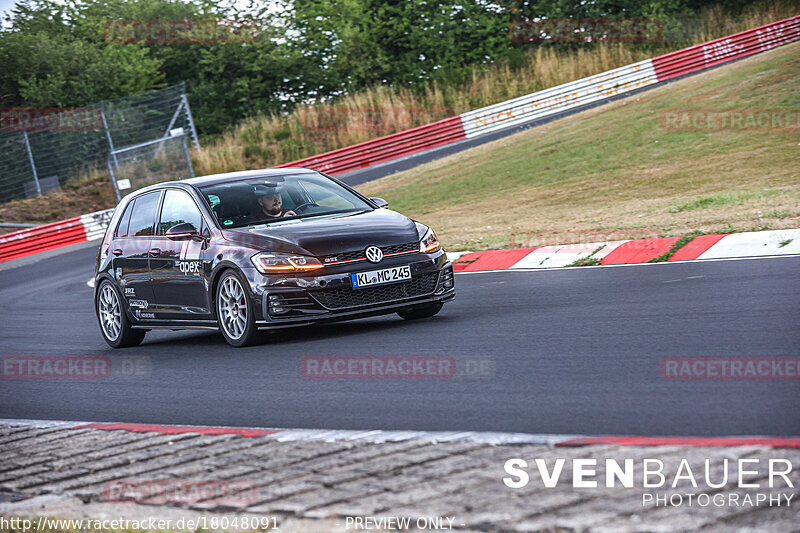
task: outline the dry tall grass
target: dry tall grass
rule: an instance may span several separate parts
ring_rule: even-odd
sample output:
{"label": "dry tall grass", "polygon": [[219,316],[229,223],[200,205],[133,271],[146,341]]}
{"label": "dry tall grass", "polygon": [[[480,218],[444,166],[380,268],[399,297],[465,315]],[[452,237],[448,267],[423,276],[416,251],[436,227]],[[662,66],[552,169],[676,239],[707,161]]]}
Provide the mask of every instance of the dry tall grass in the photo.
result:
{"label": "dry tall grass", "polygon": [[[669,52],[674,49],[643,50],[617,43],[606,44],[570,52],[538,47],[525,58],[521,67],[514,70],[506,65],[496,65],[485,68],[474,68],[469,83],[456,87],[431,84],[422,91],[381,86],[339,98],[329,103],[299,108],[287,116],[261,116],[245,120],[202,150],[192,154],[195,171],[200,175],[234,170],[269,167],[361,142],[571,81]],[[797,5],[783,0],[767,0],[751,6],[736,20],[728,19],[718,6],[710,7],[695,21],[692,43],[696,44],[797,15]]]}

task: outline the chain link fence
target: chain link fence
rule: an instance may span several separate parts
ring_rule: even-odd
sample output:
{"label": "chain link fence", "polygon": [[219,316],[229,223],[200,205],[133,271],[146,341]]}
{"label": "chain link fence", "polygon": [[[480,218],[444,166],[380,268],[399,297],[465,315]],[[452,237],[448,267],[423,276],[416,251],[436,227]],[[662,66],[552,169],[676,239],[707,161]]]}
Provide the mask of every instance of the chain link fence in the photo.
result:
{"label": "chain link fence", "polygon": [[185,91],[185,84],[181,84],[133,96],[104,101],[81,108],[63,109],[10,108],[0,111],[0,203],[41,195],[58,188],[67,181],[92,171],[108,170],[118,198],[128,190],[163,181],[194,177],[188,153],[189,146],[199,149],[198,139]]}

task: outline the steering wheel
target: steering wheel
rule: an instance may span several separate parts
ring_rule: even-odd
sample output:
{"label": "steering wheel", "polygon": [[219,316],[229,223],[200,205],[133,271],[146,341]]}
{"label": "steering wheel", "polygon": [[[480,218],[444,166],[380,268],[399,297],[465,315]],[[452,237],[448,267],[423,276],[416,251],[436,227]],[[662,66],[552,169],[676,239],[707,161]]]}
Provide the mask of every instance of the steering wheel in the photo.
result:
{"label": "steering wheel", "polygon": [[313,206],[319,207],[318,203],[311,201],[313,202],[305,202],[300,204],[296,206],[292,209],[291,210],[298,214],[300,214],[301,210],[303,210],[309,207],[315,207]]}

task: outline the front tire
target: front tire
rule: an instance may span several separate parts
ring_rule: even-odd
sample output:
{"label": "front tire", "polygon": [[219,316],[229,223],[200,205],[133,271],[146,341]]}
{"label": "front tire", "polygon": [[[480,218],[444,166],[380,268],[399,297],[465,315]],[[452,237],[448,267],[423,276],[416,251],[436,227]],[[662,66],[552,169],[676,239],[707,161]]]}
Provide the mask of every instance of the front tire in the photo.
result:
{"label": "front tire", "polygon": [[100,327],[104,339],[112,348],[119,348],[136,346],[141,343],[145,335],[145,330],[133,329],[122,307],[122,301],[116,287],[108,280],[102,280],[97,293],[96,306]]}
{"label": "front tire", "polygon": [[402,318],[406,320],[413,320],[431,317],[437,314],[443,308],[443,303],[439,302],[434,302],[436,303],[420,305],[398,311],[397,314]]}
{"label": "front tire", "polygon": [[227,271],[221,276],[216,293],[216,304],[217,318],[220,331],[227,342],[234,347],[240,347],[250,345],[256,341],[258,334],[252,304],[241,279],[234,271]]}

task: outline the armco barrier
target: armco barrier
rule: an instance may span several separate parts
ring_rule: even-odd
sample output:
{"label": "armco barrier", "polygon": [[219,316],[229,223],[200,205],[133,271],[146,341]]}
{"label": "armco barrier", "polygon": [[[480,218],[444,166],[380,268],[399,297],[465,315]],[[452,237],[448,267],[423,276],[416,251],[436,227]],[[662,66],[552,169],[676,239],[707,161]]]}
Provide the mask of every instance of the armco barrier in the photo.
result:
{"label": "armco barrier", "polygon": [[113,212],[113,208],[88,214],[58,222],[19,231],[0,236],[0,262],[3,262],[54,249],[78,243],[101,238]]}
{"label": "armco barrier", "polygon": [[695,72],[779,46],[800,38],[800,15],[789,19],[746,31],[652,59],[615,69],[582,79],[462,114],[461,118],[467,138],[472,138],[591,103],[600,101],[650,85]]}
{"label": "armco barrier", "polygon": [[715,40],[652,59],[625,66],[534,93],[465,113],[451,118],[282,165],[280,167],[303,166],[338,175],[467,139],[476,137],[610,98],[776,47],[800,39],[800,15]]}
{"label": "armco barrier", "polygon": [[650,59],[622,67],[586,78],[527,95],[508,101],[465,113],[460,116],[464,127],[467,138],[472,138],[587,104],[592,103],[657,83],[657,78]]}
{"label": "armco barrier", "polygon": [[460,117],[452,117],[432,123],[329,152],[281,165],[278,167],[305,167],[333,174],[341,174],[452,143],[464,139],[465,135]]}
{"label": "armco barrier", "polygon": [[[284,164],[279,167],[300,166],[338,175],[483,135],[541,118],[612,98],[616,96],[764,51],[800,39],[800,15],[681,50],[652,59],[621,67],[575,81],[400,132],[329,152]],[[0,236],[0,262],[75,243],[100,238],[113,210],[107,210],[35,228]]]}
{"label": "armco barrier", "polygon": [[80,221],[81,216],[70,219],[8,234],[0,237],[0,261],[6,261],[56,248],[85,241],[86,235],[84,228]]}
{"label": "armco barrier", "polygon": [[800,38],[800,16],[796,16],[786,20],[745,31],[729,36],[658,57],[652,60],[653,66],[659,81],[664,81],[767,50],[791,42]]}

